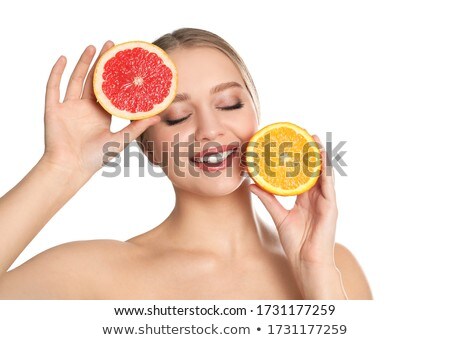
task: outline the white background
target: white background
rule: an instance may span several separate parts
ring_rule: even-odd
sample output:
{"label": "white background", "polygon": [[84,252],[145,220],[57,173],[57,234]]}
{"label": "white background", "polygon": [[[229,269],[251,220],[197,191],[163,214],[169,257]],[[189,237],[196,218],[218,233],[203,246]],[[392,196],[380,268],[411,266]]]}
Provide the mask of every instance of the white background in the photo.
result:
{"label": "white background", "polygon": [[[278,121],[292,121],[319,135],[324,141],[327,130],[333,133],[333,142],[345,141],[346,177],[336,176],[339,212],[337,241],[345,245],[355,254],[369,279],[376,300],[388,309],[397,308],[409,318],[399,316],[403,321],[439,334],[437,322],[449,300],[449,257],[448,178],[449,163],[446,119],[450,112],[450,11],[445,1],[272,1],[268,2],[256,1],[91,1],[79,0],[74,2],[26,1],[9,2],[0,8],[0,30],[2,38],[0,96],[2,105],[0,117],[2,151],[0,161],[0,195],[6,193],[31,169],[43,152],[43,121],[45,86],[52,65],[62,53],[68,60],[63,86],[84,48],[91,43],[99,49],[108,38],[117,43],[132,40],[153,40],[165,33],[181,27],[203,28],[219,34],[233,45],[244,59],[255,81],[261,99],[262,115],[261,126]],[[72,240],[104,238],[124,240],[150,229],[160,223],[171,210],[174,198],[170,183],[166,178],[139,177],[133,170],[130,177],[104,178],[100,171],[48,224],[16,261],[14,267],[49,247]],[[268,218],[263,206],[256,202],[259,213]],[[114,119],[114,129],[123,126],[123,121]],[[26,214],[26,206],[16,212]]]}

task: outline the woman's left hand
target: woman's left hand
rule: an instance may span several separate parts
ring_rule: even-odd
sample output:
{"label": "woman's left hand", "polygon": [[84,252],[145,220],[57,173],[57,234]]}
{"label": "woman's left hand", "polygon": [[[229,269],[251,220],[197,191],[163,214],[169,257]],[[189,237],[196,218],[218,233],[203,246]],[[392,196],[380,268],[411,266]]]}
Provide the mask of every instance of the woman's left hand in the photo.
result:
{"label": "woman's left hand", "polygon": [[[284,208],[274,195],[265,191],[254,184],[249,185],[251,192],[258,196],[270,214],[277,228],[282,246],[293,269],[299,288],[305,299],[345,299],[346,297],[339,271],[335,265],[334,256],[335,234],[338,213],[334,185],[334,179],[331,167],[327,163],[326,152],[321,148],[322,168],[320,177],[314,186],[309,190],[297,196],[294,207],[290,210]],[[320,140],[316,135],[312,137],[321,145]],[[329,168],[331,173],[327,174]]]}

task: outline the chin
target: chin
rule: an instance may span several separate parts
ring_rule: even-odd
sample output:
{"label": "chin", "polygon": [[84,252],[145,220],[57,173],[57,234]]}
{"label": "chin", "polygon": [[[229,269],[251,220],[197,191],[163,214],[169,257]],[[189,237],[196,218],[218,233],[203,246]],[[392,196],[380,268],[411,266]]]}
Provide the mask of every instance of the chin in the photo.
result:
{"label": "chin", "polygon": [[241,186],[245,179],[238,173],[233,173],[232,176],[228,175],[228,177],[226,173],[222,173],[218,176],[214,176],[203,174],[197,178],[185,178],[184,181],[177,183],[173,182],[174,186],[186,191],[202,196],[213,197],[219,197],[228,195],[234,192]]}

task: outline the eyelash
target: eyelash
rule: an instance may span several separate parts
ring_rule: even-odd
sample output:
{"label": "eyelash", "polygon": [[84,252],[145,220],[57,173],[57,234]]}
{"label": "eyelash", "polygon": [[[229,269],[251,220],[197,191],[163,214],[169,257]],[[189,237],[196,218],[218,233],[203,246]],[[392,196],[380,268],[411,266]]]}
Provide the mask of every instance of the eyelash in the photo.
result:
{"label": "eyelash", "polygon": [[[238,102],[237,104],[230,106],[218,108],[219,109],[225,111],[229,111],[239,109],[240,109],[245,105],[241,102]],[[191,116],[191,114],[190,114],[185,117],[175,120],[166,120],[167,125],[171,126],[176,124],[180,123],[185,120]]]}

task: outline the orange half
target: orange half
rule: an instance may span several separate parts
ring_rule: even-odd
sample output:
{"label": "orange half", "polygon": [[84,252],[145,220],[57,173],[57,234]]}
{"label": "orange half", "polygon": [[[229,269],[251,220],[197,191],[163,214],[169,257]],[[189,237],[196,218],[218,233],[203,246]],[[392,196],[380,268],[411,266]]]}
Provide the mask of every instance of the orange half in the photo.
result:
{"label": "orange half", "polygon": [[294,124],[287,122],[279,122],[267,126],[260,130],[251,138],[247,147],[245,156],[246,160],[248,173],[258,186],[271,193],[282,196],[289,196],[298,195],[310,189],[317,181],[319,177],[321,168],[321,159],[319,146],[308,132],[304,129]]}

